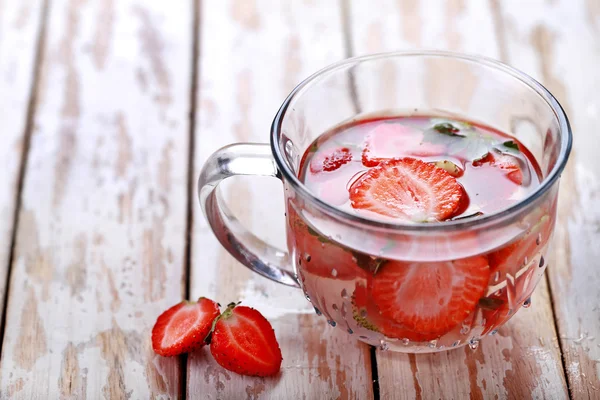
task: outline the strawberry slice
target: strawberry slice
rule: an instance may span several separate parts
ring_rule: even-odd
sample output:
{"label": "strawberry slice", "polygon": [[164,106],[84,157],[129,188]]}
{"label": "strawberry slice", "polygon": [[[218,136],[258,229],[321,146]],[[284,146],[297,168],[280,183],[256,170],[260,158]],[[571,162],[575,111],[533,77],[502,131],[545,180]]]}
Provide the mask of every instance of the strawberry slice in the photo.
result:
{"label": "strawberry slice", "polygon": [[243,375],[264,377],[274,375],[281,369],[282,355],[272,326],[261,313],[251,307],[239,306],[232,302],[219,318],[215,325],[211,340],[210,351],[217,363],[227,370]]}
{"label": "strawberry slice", "polygon": [[506,177],[518,185],[522,185],[523,181],[523,172],[516,157],[504,153],[496,152],[493,155],[490,151],[486,156],[479,160],[473,161],[473,166],[479,166],[487,164],[500,169],[505,172]]}
{"label": "strawberry slice", "polygon": [[403,339],[407,339],[415,341],[424,341],[429,339],[418,332],[412,331],[396,323],[393,320],[382,315],[378,307],[373,300],[372,296],[370,295],[371,285],[360,280],[356,285],[352,298],[353,312],[353,318],[358,326],[367,329],[371,331],[380,333],[389,338]]}
{"label": "strawberry slice", "polygon": [[445,146],[423,142],[424,136],[421,131],[401,124],[393,123],[382,123],[367,135],[362,154],[362,161],[363,165],[371,167],[393,158],[397,158],[399,154],[419,156],[430,156],[437,155],[443,152]]}
{"label": "strawberry slice", "polygon": [[152,345],[155,352],[160,355],[165,356],[174,356],[194,350],[201,347],[205,344],[205,340],[211,329],[213,321],[218,317],[220,313],[218,303],[206,298],[202,297],[196,302],[192,302],[184,301],[170,308],[159,316],[152,330]]}
{"label": "strawberry slice", "polygon": [[414,221],[442,221],[454,215],[461,205],[461,200],[466,194],[461,185],[448,172],[431,164],[417,159],[405,158],[396,160],[388,160],[371,169],[352,184],[349,190],[352,208],[366,210],[390,217],[406,219]]}
{"label": "strawberry slice", "polygon": [[363,261],[364,257],[358,254],[354,254],[311,228],[306,223],[298,214],[291,204],[288,207],[290,230],[288,237],[291,247],[296,249],[296,253],[298,257],[296,261],[300,267],[300,272],[307,272],[316,276],[341,280],[345,280],[354,279],[365,274],[365,271],[357,265],[361,262],[365,265],[370,264],[373,262]]}
{"label": "strawberry slice", "polygon": [[487,259],[482,255],[454,261],[429,263],[410,263],[391,261],[385,264],[372,280],[372,297],[382,316],[418,335],[420,340],[432,340],[444,334],[462,322],[472,313],[487,287],[490,273]]}
{"label": "strawberry slice", "polygon": [[310,163],[310,171],[315,174],[324,171],[329,172],[337,170],[343,165],[349,163],[352,159],[352,153],[350,149],[346,147],[342,147],[325,154],[321,152],[316,153],[313,157]]}

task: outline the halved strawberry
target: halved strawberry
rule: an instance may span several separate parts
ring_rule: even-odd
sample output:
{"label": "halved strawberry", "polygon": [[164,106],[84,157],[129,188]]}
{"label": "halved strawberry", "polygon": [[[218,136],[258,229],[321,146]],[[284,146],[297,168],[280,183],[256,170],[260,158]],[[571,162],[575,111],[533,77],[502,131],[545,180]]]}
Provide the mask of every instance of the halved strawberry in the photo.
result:
{"label": "halved strawberry", "polygon": [[219,318],[215,325],[211,340],[210,351],[217,363],[226,369],[242,375],[257,376],[261,377],[275,375],[280,369],[282,361],[282,355],[272,326],[261,313],[252,308],[244,306],[237,306],[232,302]]}
{"label": "halved strawberry", "polygon": [[424,136],[421,131],[402,124],[384,122],[379,125],[366,136],[362,157],[362,161],[363,165],[371,167],[379,164],[384,161],[395,158],[401,155],[428,156],[438,155],[443,152],[445,146],[436,144],[423,142]]}
{"label": "halved strawberry", "polygon": [[417,159],[405,158],[396,160],[388,160],[371,169],[351,185],[349,191],[352,208],[367,210],[390,217],[406,219],[414,221],[442,221],[454,215],[459,208],[462,198],[466,193],[456,179],[443,169]]}
{"label": "halved strawberry", "polygon": [[372,279],[372,297],[382,316],[418,335],[421,340],[432,340],[444,334],[463,321],[472,313],[487,287],[490,274],[487,259],[482,255],[454,261],[427,263],[410,263],[390,261]]}
{"label": "halved strawberry", "polygon": [[310,165],[310,171],[313,173],[318,173],[324,171],[330,172],[336,170],[345,164],[349,163],[352,159],[352,153],[350,149],[346,147],[342,147],[325,154],[320,152],[316,153],[311,160]]}
{"label": "halved strawberry", "polygon": [[152,345],[155,352],[160,355],[165,356],[174,356],[191,351],[203,346],[206,338],[211,329],[213,321],[220,315],[219,305],[215,302],[202,296],[197,302],[192,302],[184,301],[170,308],[159,316],[152,330]]}
{"label": "halved strawberry", "polygon": [[479,160],[473,161],[473,166],[480,166],[486,164],[496,167],[504,171],[508,179],[519,185],[523,184],[523,172],[517,158],[511,155],[498,152],[488,152],[486,156]]}

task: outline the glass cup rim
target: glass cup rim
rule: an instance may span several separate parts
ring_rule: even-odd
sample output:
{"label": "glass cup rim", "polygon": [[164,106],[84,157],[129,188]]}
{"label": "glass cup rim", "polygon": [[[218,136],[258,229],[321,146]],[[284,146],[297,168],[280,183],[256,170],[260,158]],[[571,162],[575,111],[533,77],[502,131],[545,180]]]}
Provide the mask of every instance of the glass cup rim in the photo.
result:
{"label": "glass cup rim", "polygon": [[[436,50],[423,50],[421,51],[401,51],[378,53],[348,58],[329,65],[314,73],[297,85],[287,97],[279,109],[272,123],[270,145],[277,166],[283,177],[296,192],[318,209],[337,218],[359,224],[384,230],[397,231],[417,231],[440,232],[473,229],[509,218],[516,215],[545,194],[555,184],[566,165],[572,146],[572,133],[569,121],[563,108],[551,92],[536,80],[527,74],[498,60],[478,55]],[[376,221],[356,214],[352,214],[329,204],[312,194],[308,189],[298,178],[287,164],[279,142],[281,137],[281,127],[288,108],[294,100],[325,76],[351,65],[363,62],[398,57],[444,57],[481,64],[506,74],[520,81],[536,92],[552,110],[558,122],[561,135],[561,149],[556,163],[548,175],[534,191],[520,201],[501,211],[473,219],[450,221],[438,224],[411,222],[412,223]]]}

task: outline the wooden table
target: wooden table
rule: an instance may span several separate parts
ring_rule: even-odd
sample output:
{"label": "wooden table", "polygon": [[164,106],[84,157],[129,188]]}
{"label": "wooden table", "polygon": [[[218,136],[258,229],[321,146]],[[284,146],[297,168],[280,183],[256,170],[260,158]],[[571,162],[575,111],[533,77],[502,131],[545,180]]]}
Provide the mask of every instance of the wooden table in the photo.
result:
{"label": "wooden table", "polygon": [[[177,0],[0,0],[0,290],[2,325],[0,382],[1,398],[193,398],[220,399],[441,398],[600,398],[600,140],[600,0],[441,0],[361,1]],[[575,134],[574,152],[563,176],[558,222],[547,277],[537,288],[531,309],[521,311],[495,336],[487,338],[475,352],[467,348],[439,354],[418,356],[389,353],[367,347],[314,314],[300,292],[273,284],[241,267],[218,245],[196,205],[195,180],[204,160],[220,146],[237,141],[267,141],[270,122],[283,98],[300,80],[329,63],[349,56],[390,50],[434,47],[482,54],[503,60],[538,78],[558,97],[570,116]],[[276,380],[241,377],[219,368],[203,350],[184,358],[162,358],[153,354],[148,336],[156,316],[167,306],[203,294],[224,303],[239,299],[264,311],[274,324],[284,355],[283,373]],[[230,206],[264,238],[283,247],[283,209],[278,182],[252,178],[230,184]]]}

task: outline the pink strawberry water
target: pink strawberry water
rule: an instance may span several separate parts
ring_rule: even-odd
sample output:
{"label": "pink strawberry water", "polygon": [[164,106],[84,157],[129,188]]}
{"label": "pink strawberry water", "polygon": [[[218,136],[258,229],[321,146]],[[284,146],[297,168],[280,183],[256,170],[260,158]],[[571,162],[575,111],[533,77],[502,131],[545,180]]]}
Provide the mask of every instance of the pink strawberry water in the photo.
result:
{"label": "pink strawberry water", "polygon": [[[482,336],[492,333],[512,316],[518,307],[525,304],[546,267],[543,255],[554,225],[555,204],[545,204],[537,210],[536,223],[510,242],[484,254],[478,251],[475,237],[471,257],[443,260],[433,257],[431,262],[387,258],[377,251],[366,253],[353,250],[309,222],[290,200],[288,204],[289,221],[288,238],[293,249],[297,273],[305,291],[318,312],[324,314],[331,325],[340,325],[367,343],[402,351],[433,351],[469,343],[475,347]],[[320,136],[302,157],[299,177],[313,194],[326,202],[347,212],[377,221],[404,223],[439,224],[462,219],[475,219],[503,210],[520,201],[540,185],[540,168],[529,150],[514,138],[491,128],[466,122],[429,116],[368,119],[341,126]]]}

